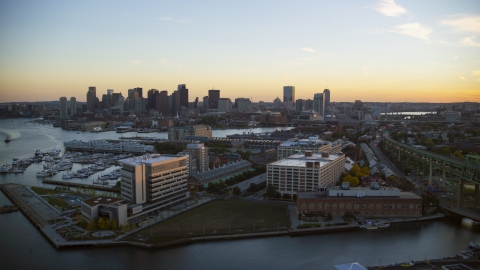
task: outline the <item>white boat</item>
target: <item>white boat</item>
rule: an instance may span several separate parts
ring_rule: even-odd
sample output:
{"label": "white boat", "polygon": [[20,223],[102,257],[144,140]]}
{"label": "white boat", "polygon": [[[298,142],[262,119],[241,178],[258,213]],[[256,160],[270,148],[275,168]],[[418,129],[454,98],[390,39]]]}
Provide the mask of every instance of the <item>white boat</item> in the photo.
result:
{"label": "white boat", "polygon": [[376,226],[379,228],[385,228],[390,226],[390,223],[386,222],[377,222],[379,223],[375,223],[375,227]]}
{"label": "white boat", "polygon": [[51,176],[51,173],[43,171],[38,171],[40,172],[37,172],[36,176],[39,177],[46,177]]}
{"label": "white boat", "polygon": [[55,148],[51,150],[47,153],[50,155],[51,156],[59,155],[61,151],[61,150]]}
{"label": "white boat", "polygon": [[480,245],[478,244],[476,244],[472,242],[470,242],[469,245],[470,248],[475,248],[476,249],[480,248]]}
{"label": "white boat", "polygon": [[12,171],[12,173],[22,173],[25,171],[22,169],[18,168],[14,168]]}
{"label": "white boat", "polygon": [[1,174],[2,173],[6,173],[10,171],[11,170],[13,166],[12,165],[7,163],[8,164],[4,164],[0,169]]}
{"label": "white boat", "polygon": [[71,175],[67,173],[62,175],[62,179],[72,179],[72,175]]}
{"label": "white boat", "polygon": [[41,150],[36,150],[35,155],[35,157],[43,157],[43,152],[42,154]]}
{"label": "white boat", "polygon": [[18,165],[19,159],[18,158],[14,158],[12,161],[12,165]]}

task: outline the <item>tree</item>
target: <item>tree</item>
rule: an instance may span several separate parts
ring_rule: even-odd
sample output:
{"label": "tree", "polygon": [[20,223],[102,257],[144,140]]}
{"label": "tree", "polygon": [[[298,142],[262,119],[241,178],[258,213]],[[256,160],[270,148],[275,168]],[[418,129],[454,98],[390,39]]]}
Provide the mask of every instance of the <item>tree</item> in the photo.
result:
{"label": "tree", "polygon": [[111,230],[115,231],[118,230],[118,220],[114,219],[111,224]]}
{"label": "tree", "polygon": [[354,173],[362,171],[361,170],[358,164],[355,163],[350,171],[350,172]]}
{"label": "tree", "polygon": [[240,195],[241,193],[241,189],[237,186],[233,188],[233,194],[236,195]]}
{"label": "tree", "polygon": [[352,175],[348,175],[346,176],[341,180],[344,182],[348,182],[350,187],[355,187],[359,185],[359,181],[358,177],[350,176]]}
{"label": "tree", "polygon": [[243,160],[248,160],[251,155],[252,154],[250,150],[246,150],[245,152],[241,150],[237,150],[236,152],[241,156]]}
{"label": "tree", "polygon": [[92,219],[88,222],[87,228],[86,226],[86,230],[93,231],[97,230],[97,226],[95,221],[96,220]]}
{"label": "tree", "polygon": [[283,194],[282,198],[286,200],[290,200],[291,199],[291,195],[287,193]]}
{"label": "tree", "polygon": [[267,186],[266,193],[266,197],[268,198],[272,198],[274,197],[276,192],[274,186],[272,184],[268,184]]}
{"label": "tree", "polygon": [[453,151],[455,152],[453,153],[456,158],[464,158],[464,157],[460,151],[459,150],[455,150],[457,151]]}
{"label": "tree", "polygon": [[250,183],[250,185],[248,189],[248,191],[253,193],[253,192],[257,191],[257,185],[254,183]]}
{"label": "tree", "polygon": [[107,218],[105,221],[105,229],[107,230],[111,229],[111,227],[112,223],[111,223],[110,219]]}
{"label": "tree", "polygon": [[370,171],[368,167],[364,167],[361,169],[361,173],[368,176],[369,174],[370,176]]}
{"label": "tree", "polygon": [[97,224],[98,222],[98,229],[103,230],[105,229],[105,222],[103,218],[101,217],[99,217]]}

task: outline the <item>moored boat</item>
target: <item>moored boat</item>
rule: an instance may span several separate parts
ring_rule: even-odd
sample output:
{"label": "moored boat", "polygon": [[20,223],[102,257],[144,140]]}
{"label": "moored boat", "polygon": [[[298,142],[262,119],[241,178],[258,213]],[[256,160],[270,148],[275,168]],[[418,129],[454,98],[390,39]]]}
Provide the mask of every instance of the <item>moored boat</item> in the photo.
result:
{"label": "moored boat", "polygon": [[11,166],[13,165],[6,163],[8,164],[4,164],[0,169],[1,174],[2,173],[6,173],[11,171],[13,167]]}
{"label": "moored boat", "polygon": [[8,137],[4,140],[4,142],[9,143],[11,141],[10,137],[6,136]]}
{"label": "moored boat", "polygon": [[6,213],[13,212],[18,210],[18,207],[13,205],[5,205],[1,207],[0,208],[0,213]]}

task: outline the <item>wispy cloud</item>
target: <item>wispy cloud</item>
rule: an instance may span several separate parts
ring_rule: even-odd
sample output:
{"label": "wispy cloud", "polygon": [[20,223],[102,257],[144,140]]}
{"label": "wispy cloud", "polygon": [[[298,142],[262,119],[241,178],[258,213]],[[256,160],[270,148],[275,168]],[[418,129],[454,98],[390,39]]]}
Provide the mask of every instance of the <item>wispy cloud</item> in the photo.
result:
{"label": "wispy cloud", "polygon": [[456,56],[455,55],[454,60],[456,60],[460,57]]}
{"label": "wispy cloud", "polygon": [[443,25],[447,25],[453,27],[455,31],[459,32],[463,32],[480,33],[480,15],[476,15],[474,16],[461,14],[463,15],[455,15],[441,21],[440,23]]}
{"label": "wispy cloud", "polygon": [[425,40],[429,40],[429,36],[432,32],[432,29],[428,27],[422,25],[418,23],[406,23],[408,24],[403,24],[396,27],[392,30],[389,31],[392,32],[405,35],[406,35]]}
{"label": "wispy cloud", "polygon": [[312,53],[315,53],[317,51],[313,49],[308,47],[304,47],[302,48],[301,49],[301,50]]}
{"label": "wispy cloud", "polygon": [[169,66],[170,64],[170,62],[164,59],[161,59],[161,63],[164,65],[165,65]]}
{"label": "wispy cloud", "polygon": [[407,10],[401,6],[395,3],[394,0],[381,0],[374,6],[372,8],[377,11],[387,16],[394,17],[400,16],[401,15],[407,12]]}
{"label": "wispy cloud", "polygon": [[363,67],[364,75],[363,74],[364,77],[368,75],[368,69],[365,67]]}
{"label": "wispy cloud", "polygon": [[157,20],[162,21],[169,21],[173,19],[173,18],[168,16],[166,17],[161,17],[157,18]]}
{"label": "wispy cloud", "polygon": [[141,62],[141,60],[135,59],[137,60],[132,60],[131,62],[132,64],[139,65]]}
{"label": "wispy cloud", "polygon": [[178,67],[184,68],[185,67],[181,64],[177,64]]}
{"label": "wispy cloud", "polygon": [[461,45],[470,46],[480,46],[480,43],[477,43],[476,41],[476,37],[474,36],[468,36],[470,37],[466,37],[462,39],[461,40]]}
{"label": "wispy cloud", "polygon": [[480,76],[480,70],[476,70],[472,71],[472,74],[475,76]]}
{"label": "wispy cloud", "polygon": [[456,76],[460,79],[466,81],[467,81],[467,80],[464,75],[465,74],[458,74],[457,72]]}

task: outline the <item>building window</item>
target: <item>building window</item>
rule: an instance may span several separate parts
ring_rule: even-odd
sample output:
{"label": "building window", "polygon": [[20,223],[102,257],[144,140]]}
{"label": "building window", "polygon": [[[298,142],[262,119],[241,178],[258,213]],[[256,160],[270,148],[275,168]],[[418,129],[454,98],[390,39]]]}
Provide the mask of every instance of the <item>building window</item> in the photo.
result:
{"label": "building window", "polygon": [[309,209],[314,209],[314,205],[316,204],[312,203],[309,203]]}
{"label": "building window", "polygon": [[[361,209],[366,209],[366,203],[362,203],[361,205]],[[363,215],[363,214],[362,213],[362,215]]]}
{"label": "building window", "polygon": [[352,208],[352,204],[351,203],[347,203],[347,209],[351,209]]}
{"label": "building window", "polygon": [[306,209],[307,208],[307,204],[306,203],[302,203],[301,207],[302,209]]}
{"label": "building window", "polygon": [[354,209],[359,209],[360,207],[359,203],[355,203],[354,205]]}
{"label": "building window", "polygon": [[330,208],[330,204],[329,203],[325,203],[325,209],[329,209]]}
{"label": "building window", "polygon": [[413,209],[414,208],[413,203],[410,203],[409,205],[409,209]]}
{"label": "building window", "polygon": [[339,203],[339,209],[344,209],[345,208],[344,203]]}
{"label": "building window", "polygon": [[376,209],[382,209],[382,204],[381,203],[377,203],[376,205]]}
{"label": "building window", "polygon": [[322,209],[322,203],[317,203],[317,209]]}
{"label": "building window", "polygon": [[374,209],[374,203],[369,203],[368,208],[370,209]]}

